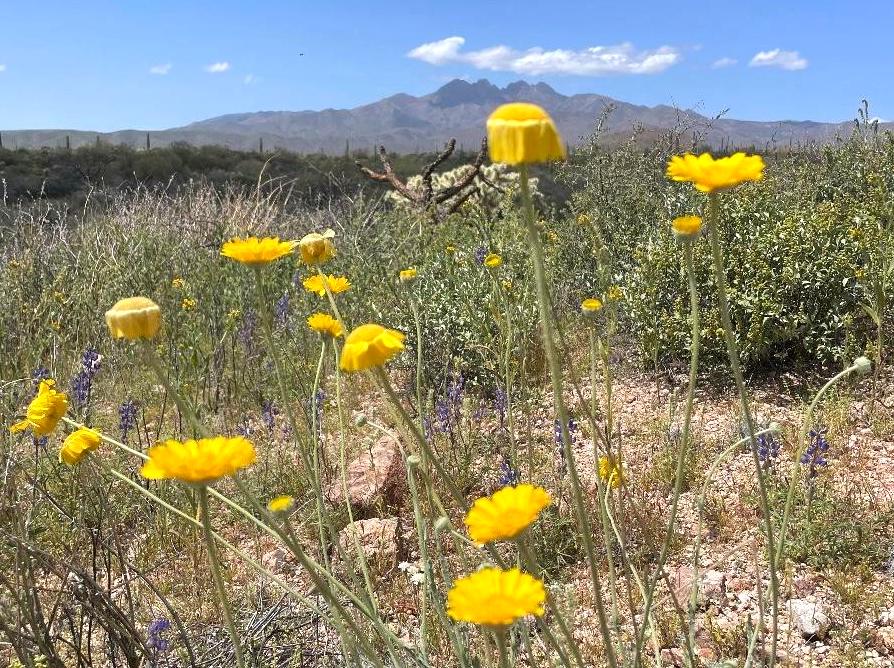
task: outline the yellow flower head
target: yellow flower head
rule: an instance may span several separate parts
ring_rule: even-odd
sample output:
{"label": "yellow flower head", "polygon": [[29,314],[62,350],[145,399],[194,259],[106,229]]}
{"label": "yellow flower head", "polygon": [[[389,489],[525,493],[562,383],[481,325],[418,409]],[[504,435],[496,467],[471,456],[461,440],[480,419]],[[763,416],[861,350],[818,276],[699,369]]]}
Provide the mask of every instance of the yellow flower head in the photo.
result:
{"label": "yellow flower head", "polygon": [[55,381],[51,379],[40,381],[37,395],[32,399],[26,411],[25,419],[8,428],[13,433],[20,432],[30,428],[35,438],[40,438],[53,432],[58,423],[68,410],[68,398],[66,394],[55,390]]}
{"label": "yellow flower head", "polygon": [[514,165],[561,160],[566,157],[564,145],[550,116],[539,106],[528,103],[511,103],[502,105],[491,114],[487,121],[487,133],[490,156],[493,161]]}
{"label": "yellow flower head", "polygon": [[620,301],[624,298],[624,294],[622,289],[618,285],[610,286],[607,292],[606,297],[609,301],[616,302]]}
{"label": "yellow flower head", "polygon": [[582,213],[577,216],[577,223],[582,226],[586,226],[591,224],[591,219],[589,215],[585,213]]}
{"label": "yellow flower head", "polygon": [[343,371],[351,372],[365,370],[383,365],[389,360],[404,349],[404,334],[396,330],[388,329],[377,324],[364,324],[352,330],[345,340],[342,352],[340,367]]}
{"label": "yellow flower head", "polygon": [[75,465],[88,453],[96,449],[101,442],[100,434],[94,430],[87,428],[80,428],[68,435],[64,441],[59,454],[60,461],[70,465]]}
{"label": "yellow flower head", "polygon": [[399,271],[399,278],[402,283],[411,283],[416,279],[418,275],[418,270],[414,267],[409,267],[409,268]]}
{"label": "yellow flower head", "polygon": [[185,311],[191,310],[195,308],[197,304],[196,300],[192,298],[184,298],[181,303],[181,309]]}
{"label": "yellow flower head", "polygon": [[690,216],[684,216],[675,218],[672,222],[672,227],[675,234],[679,237],[692,237],[698,235],[702,227],[702,217],[692,215]]}
{"label": "yellow flower head", "polygon": [[586,315],[593,315],[603,308],[603,302],[597,298],[586,298],[581,303],[581,311]]}
{"label": "yellow flower head", "polygon": [[598,473],[601,479],[613,489],[618,487],[623,484],[625,480],[622,469],[617,463],[614,457],[608,456],[601,456],[598,461]]}
{"label": "yellow flower head", "polygon": [[707,152],[697,156],[690,153],[672,157],[667,166],[667,177],[675,181],[684,182],[692,182],[700,192],[712,192],[733,187],[745,181],[757,181],[763,178],[764,163],[762,157],[739,152],[728,157],[715,159]]}
{"label": "yellow flower head", "polygon": [[493,269],[499,267],[502,263],[502,257],[497,254],[491,253],[487,254],[484,260],[484,265],[489,268]]}
{"label": "yellow flower head", "polygon": [[552,502],[547,491],[540,487],[525,483],[520,485],[503,487],[491,496],[477,499],[465,517],[465,522],[471,538],[479,545],[499,540],[512,539],[522,533],[529,525],[535,521],[542,510]]}
{"label": "yellow flower head", "polygon": [[241,469],[249,466],[255,462],[255,450],[253,444],[243,437],[219,437],[183,441],[169,440],[149,448],[148,453],[149,458],[141,468],[141,475],[149,480],[174,479],[193,484],[209,484],[222,477],[232,475]]}
{"label": "yellow flower head", "polygon": [[248,265],[263,265],[292,253],[298,242],[294,241],[282,241],[277,237],[267,237],[263,238],[251,237],[245,238],[236,237],[224,243],[221,249],[221,255]]}
{"label": "yellow flower head", "polygon": [[179,277],[174,277],[171,282],[171,287],[175,289],[181,289],[185,287],[185,282],[183,278]]}
{"label": "yellow flower head", "polygon": [[161,314],[159,306],[149,298],[138,296],[123,299],[119,301],[109,310],[105,314],[105,318],[113,338],[124,338],[129,340],[150,339],[156,335],[160,327],[161,321]]}
{"label": "yellow flower head", "polygon": [[507,570],[489,567],[455,581],[447,596],[447,614],[456,621],[468,622],[488,627],[499,628],[508,626],[526,615],[543,616],[546,595],[543,583],[538,579],[515,568]]}
{"label": "yellow flower head", "polygon": [[330,315],[325,313],[318,313],[313,314],[307,318],[308,326],[313,330],[321,334],[327,335],[335,338],[340,337],[343,333],[343,329],[341,323]]}
{"label": "yellow flower head", "polygon": [[323,264],[332,258],[335,254],[335,248],[332,240],[335,236],[335,232],[330,228],[321,234],[315,232],[305,235],[298,243],[299,251],[303,262],[309,266],[313,266]]}
{"label": "yellow flower head", "polygon": [[321,297],[326,296],[326,286],[328,285],[330,291],[334,294],[338,294],[347,290],[352,286],[346,277],[342,276],[337,277],[331,274],[324,278],[320,273],[309,277],[303,281],[304,288],[309,292],[315,293]]}
{"label": "yellow flower head", "polygon": [[289,511],[294,507],[295,503],[294,497],[286,495],[280,495],[270,500],[267,505],[268,510],[273,513],[285,513]]}
{"label": "yellow flower head", "polygon": [[447,245],[445,248],[445,252],[448,254],[454,254],[457,248],[453,245]]}

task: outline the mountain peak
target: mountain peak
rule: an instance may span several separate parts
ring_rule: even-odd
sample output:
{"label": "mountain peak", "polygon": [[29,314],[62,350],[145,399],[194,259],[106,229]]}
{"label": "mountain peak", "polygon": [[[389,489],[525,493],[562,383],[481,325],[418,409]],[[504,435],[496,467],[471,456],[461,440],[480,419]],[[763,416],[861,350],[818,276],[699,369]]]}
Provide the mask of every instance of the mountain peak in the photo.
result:
{"label": "mountain peak", "polygon": [[502,100],[501,90],[486,79],[480,79],[474,83],[463,79],[454,79],[437,90],[428,97],[436,106],[445,107],[457,106],[463,104],[499,104]]}

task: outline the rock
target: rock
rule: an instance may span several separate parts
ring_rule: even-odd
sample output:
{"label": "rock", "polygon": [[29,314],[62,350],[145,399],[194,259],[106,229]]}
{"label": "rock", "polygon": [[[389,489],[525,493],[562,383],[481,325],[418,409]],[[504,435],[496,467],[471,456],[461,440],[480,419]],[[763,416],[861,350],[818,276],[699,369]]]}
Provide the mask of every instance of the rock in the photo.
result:
{"label": "rock", "polygon": [[894,653],[894,628],[890,627],[883,627],[875,629],[870,638],[871,645],[883,656],[887,656]]}
{"label": "rock", "polygon": [[358,520],[347,525],[339,534],[339,544],[349,560],[356,559],[357,554],[354,536],[358,539],[360,547],[371,571],[376,574],[381,575],[396,567],[398,559],[399,535],[399,520],[395,517]]}
{"label": "rock", "polygon": [[[391,505],[398,505],[405,480],[405,470],[398,443],[392,437],[384,436],[347,465],[346,476],[348,499],[354,512],[362,516],[380,503]],[[324,492],[327,499],[335,505],[343,505],[345,501],[344,487],[342,483],[340,472],[336,472],[336,478],[328,486]]]}
{"label": "rock", "polygon": [[674,666],[681,667],[684,665],[684,653],[682,649],[676,648],[671,648],[661,650],[661,661]]}
{"label": "rock", "polygon": [[286,560],[286,551],[282,548],[278,547],[264,553],[261,559],[261,562],[264,567],[273,572],[278,572],[282,569]]}
{"label": "rock", "polygon": [[[716,603],[721,601],[725,598],[726,584],[726,575],[721,571],[710,569],[701,572],[700,583],[697,600],[697,605],[702,606],[708,603]],[[680,566],[670,571],[669,582],[673,592],[679,603],[685,607],[690,600],[694,574],[692,568],[688,566]]]}
{"label": "rock", "polygon": [[831,621],[820,603],[802,599],[792,599],[789,603],[793,622],[805,640],[820,640],[825,638],[831,626]]}

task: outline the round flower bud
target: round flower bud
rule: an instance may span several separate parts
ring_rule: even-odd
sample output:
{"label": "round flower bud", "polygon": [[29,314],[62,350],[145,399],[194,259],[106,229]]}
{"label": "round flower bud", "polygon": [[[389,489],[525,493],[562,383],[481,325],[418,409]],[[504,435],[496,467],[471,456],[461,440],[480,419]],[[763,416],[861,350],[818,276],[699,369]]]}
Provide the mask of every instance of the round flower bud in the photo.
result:
{"label": "round flower bud", "polygon": [[109,310],[105,314],[106,321],[113,338],[124,338],[129,340],[148,339],[154,338],[160,328],[161,320],[161,314],[159,306],[153,301],[146,297],[138,296],[123,299],[119,301]]}
{"label": "round flower bud", "polygon": [[334,256],[335,252],[335,248],[332,240],[335,236],[335,232],[328,228],[323,234],[314,232],[306,235],[297,243],[302,260],[306,265],[311,266],[318,265],[326,262]]}
{"label": "round flower bud", "polygon": [[581,303],[581,310],[584,315],[590,317],[594,316],[602,309],[603,305],[602,301],[597,298],[586,298]]}
{"label": "round flower bud", "polygon": [[867,356],[861,356],[854,360],[853,365],[856,371],[859,375],[864,376],[870,374],[872,369],[872,362]]}
{"label": "round flower bud", "polygon": [[672,222],[672,227],[675,235],[681,239],[694,237],[698,235],[702,227],[702,218],[698,216],[684,216],[675,218]]}
{"label": "round flower bud", "polygon": [[408,284],[414,282],[418,275],[418,270],[414,267],[410,267],[400,271],[399,274],[400,282],[404,284]]}
{"label": "round flower bud", "polygon": [[420,456],[415,454],[407,456],[407,461],[408,465],[414,468],[419,466],[422,461]]}

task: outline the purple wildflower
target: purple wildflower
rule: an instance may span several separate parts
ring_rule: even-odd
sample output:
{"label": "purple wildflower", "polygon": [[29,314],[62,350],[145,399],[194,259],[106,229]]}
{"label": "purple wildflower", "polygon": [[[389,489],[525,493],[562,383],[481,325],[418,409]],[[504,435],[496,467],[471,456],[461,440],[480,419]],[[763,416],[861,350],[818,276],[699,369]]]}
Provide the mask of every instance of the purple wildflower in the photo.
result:
{"label": "purple wildflower", "polygon": [[100,368],[101,364],[102,358],[96,349],[91,347],[86,349],[82,356],[81,363],[81,368],[72,380],[71,385],[72,394],[79,405],[82,406],[86,405],[90,396],[94,377]]}
{"label": "purple wildflower", "polygon": [[262,403],[262,419],[268,430],[274,429],[275,417],[280,412],[276,409],[272,400],[264,400]]}
{"label": "purple wildflower", "polygon": [[237,335],[241,343],[247,352],[251,352],[253,348],[253,343],[257,320],[256,313],[252,310],[248,310],[243,317],[243,320],[238,330]]}
{"label": "purple wildflower", "polygon": [[119,406],[119,428],[121,440],[126,442],[129,431],[135,428],[137,424],[137,406],[132,399],[128,399]]}
{"label": "purple wildflower", "polygon": [[275,303],[274,309],[275,319],[278,326],[285,327],[287,323],[289,314],[290,296],[289,292],[285,291],[282,295]]}
{"label": "purple wildflower", "polygon": [[828,465],[828,461],[825,456],[829,448],[829,444],[826,437],[827,428],[820,429],[811,429],[809,433],[809,445],[800,459],[800,463],[808,466],[808,474],[809,478],[815,478],[817,474],[817,467],[821,466],[824,467]]}
{"label": "purple wildflower", "polygon": [[474,255],[475,259],[478,264],[483,264],[488,252],[486,247],[482,246],[482,247],[477,248]]}
{"label": "purple wildflower", "polygon": [[498,483],[500,487],[515,485],[519,482],[519,474],[517,470],[513,468],[509,460],[504,457],[500,465],[501,476]]}
{"label": "purple wildflower", "polygon": [[152,621],[149,625],[147,637],[147,644],[155,657],[167,653],[170,649],[170,642],[162,636],[170,629],[171,625],[167,619],[161,618]]}
{"label": "purple wildflower", "polygon": [[499,418],[501,428],[505,427],[505,423],[507,411],[507,393],[503,389],[498,387],[495,392],[494,403],[494,408]]}

